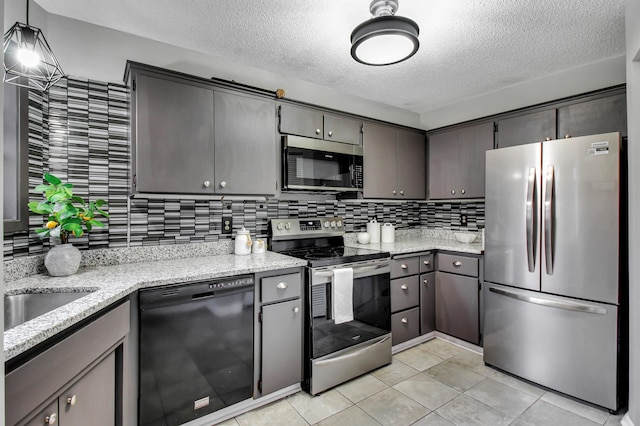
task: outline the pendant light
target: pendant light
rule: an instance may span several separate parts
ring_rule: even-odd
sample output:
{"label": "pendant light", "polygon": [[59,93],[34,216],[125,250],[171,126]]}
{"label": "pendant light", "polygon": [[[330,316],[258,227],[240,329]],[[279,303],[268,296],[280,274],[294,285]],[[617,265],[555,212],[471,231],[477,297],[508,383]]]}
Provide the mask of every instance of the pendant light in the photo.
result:
{"label": "pendant light", "polygon": [[26,1],[26,18],[27,24],[16,22],[4,35],[4,82],[15,85],[45,91],[61,79],[65,75],[40,29],[29,25],[29,0]]}
{"label": "pendant light", "polygon": [[357,61],[367,65],[378,66],[389,65],[401,62],[411,57],[419,50],[419,27],[413,20],[403,17],[395,16],[398,6],[398,0],[373,0],[370,5],[370,10],[373,17],[356,27],[351,34],[351,55]]}

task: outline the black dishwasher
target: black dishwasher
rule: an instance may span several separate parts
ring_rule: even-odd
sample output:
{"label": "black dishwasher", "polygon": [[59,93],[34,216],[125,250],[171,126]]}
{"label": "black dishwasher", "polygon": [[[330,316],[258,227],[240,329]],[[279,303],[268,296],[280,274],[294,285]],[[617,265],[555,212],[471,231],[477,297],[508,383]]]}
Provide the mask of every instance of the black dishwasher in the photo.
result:
{"label": "black dishwasher", "polygon": [[178,425],[252,397],[253,367],[253,340],[254,278],[250,275],[210,281],[201,281],[139,291],[140,320],[139,381],[139,424],[144,425]]}

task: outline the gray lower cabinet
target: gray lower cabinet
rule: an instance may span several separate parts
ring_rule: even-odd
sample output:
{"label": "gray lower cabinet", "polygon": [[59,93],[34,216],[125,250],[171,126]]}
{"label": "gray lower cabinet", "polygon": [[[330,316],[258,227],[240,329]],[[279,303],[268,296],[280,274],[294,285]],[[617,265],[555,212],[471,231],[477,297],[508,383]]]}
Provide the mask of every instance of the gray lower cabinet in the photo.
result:
{"label": "gray lower cabinet", "polygon": [[426,145],[424,135],[420,133],[408,131],[374,123],[365,123],[363,138],[364,158],[364,198],[400,199],[426,199]]}
{"label": "gray lower cabinet", "polygon": [[420,334],[423,335],[436,330],[435,319],[435,272],[420,274]]}
{"label": "gray lower cabinet", "polygon": [[278,129],[281,134],[288,134],[357,145],[361,145],[362,125],[362,120],[330,114],[323,113],[322,111],[293,105],[282,104],[278,107],[279,113],[279,125]]}
{"label": "gray lower cabinet", "polygon": [[435,273],[435,320],[436,330],[460,339],[476,344],[480,344],[480,282],[478,276],[478,269],[479,259],[476,257],[453,254],[438,253],[436,262],[438,269]]}
{"label": "gray lower cabinet", "polygon": [[429,188],[428,195],[430,199],[450,199],[483,198],[484,196],[485,152],[494,148],[494,126],[492,121],[428,135],[429,159],[428,166]]}
{"label": "gray lower cabinet", "polygon": [[130,307],[128,301],[111,310],[33,358],[6,374],[5,379],[6,410],[5,425],[35,425],[58,424],[62,426],[90,425],[103,426],[130,424],[131,418],[123,415],[123,406],[136,399],[127,389],[130,382],[127,373],[132,367],[127,365],[129,347]]}
{"label": "gray lower cabinet", "polygon": [[496,148],[501,148],[556,139],[556,109],[550,109],[541,111],[533,112],[513,117],[502,119],[497,122],[497,131]]}
{"label": "gray lower cabinet", "polygon": [[284,271],[272,271],[264,273],[256,274],[256,296],[259,301],[256,305],[258,320],[256,325],[255,346],[259,350],[257,354],[255,372],[256,385],[254,391],[254,397],[259,397],[301,382],[303,377],[303,318],[304,312],[302,298],[302,274],[299,267]]}

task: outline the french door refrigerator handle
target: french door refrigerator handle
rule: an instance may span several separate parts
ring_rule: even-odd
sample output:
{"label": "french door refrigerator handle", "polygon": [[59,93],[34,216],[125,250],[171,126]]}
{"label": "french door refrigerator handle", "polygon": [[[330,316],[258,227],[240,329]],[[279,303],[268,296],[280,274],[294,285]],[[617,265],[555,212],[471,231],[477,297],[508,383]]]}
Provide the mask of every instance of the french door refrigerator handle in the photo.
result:
{"label": "french door refrigerator handle", "polygon": [[554,166],[550,164],[547,168],[545,180],[544,222],[545,232],[544,231],[545,247],[545,253],[546,273],[549,275],[553,275],[554,262],[553,249],[553,237],[554,231],[553,227],[554,223],[553,213],[554,207],[554,199],[553,195],[555,182],[554,181]]}
{"label": "french door refrigerator handle", "polygon": [[534,272],[536,259],[535,240],[537,234],[535,225],[537,221],[536,212],[537,199],[536,194],[536,167],[530,167],[529,172],[526,199],[526,238],[527,254],[528,268],[529,272]]}
{"label": "french door refrigerator handle", "polygon": [[598,306],[590,305],[585,303],[573,302],[569,302],[557,300],[546,299],[542,297],[529,296],[518,292],[494,287],[490,287],[489,291],[511,298],[529,303],[555,308],[586,313],[590,313],[603,315],[607,315],[607,310]]}

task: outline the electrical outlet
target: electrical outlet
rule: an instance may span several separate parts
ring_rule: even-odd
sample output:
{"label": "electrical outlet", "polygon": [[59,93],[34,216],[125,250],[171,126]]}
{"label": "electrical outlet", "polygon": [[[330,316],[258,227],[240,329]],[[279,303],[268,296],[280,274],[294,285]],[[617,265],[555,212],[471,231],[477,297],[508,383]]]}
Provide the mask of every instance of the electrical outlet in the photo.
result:
{"label": "electrical outlet", "polygon": [[222,219],[222,234],[230,234],[232,233],[232,229],[233,223],[232,216],[223,216]]}
{"label": "electrical outlet", "polygon": [[466,214],[462,214],[461,217],[461,225],[467,225],[467,216]]}

